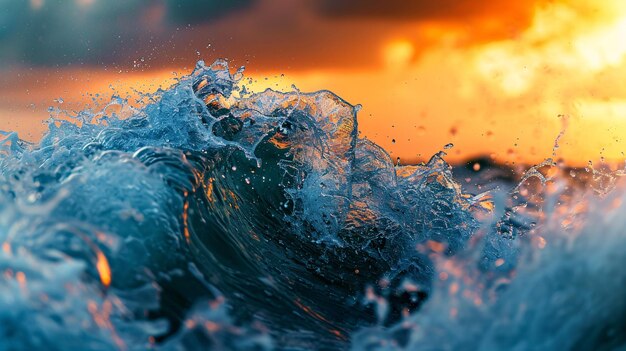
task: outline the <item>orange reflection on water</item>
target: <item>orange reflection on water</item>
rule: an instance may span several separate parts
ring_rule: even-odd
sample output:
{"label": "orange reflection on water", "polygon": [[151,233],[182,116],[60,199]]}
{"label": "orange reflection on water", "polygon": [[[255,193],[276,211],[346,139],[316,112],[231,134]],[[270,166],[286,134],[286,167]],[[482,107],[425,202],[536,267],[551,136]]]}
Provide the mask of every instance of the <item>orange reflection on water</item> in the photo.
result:
{"label": "orange reflection on water", "polygon": [[96,268],[99,274],[102,284],[106,287],[110,286],[112,280],[110,267],[107,259],[105,255],[101,252],[97,250],[97,255]]}

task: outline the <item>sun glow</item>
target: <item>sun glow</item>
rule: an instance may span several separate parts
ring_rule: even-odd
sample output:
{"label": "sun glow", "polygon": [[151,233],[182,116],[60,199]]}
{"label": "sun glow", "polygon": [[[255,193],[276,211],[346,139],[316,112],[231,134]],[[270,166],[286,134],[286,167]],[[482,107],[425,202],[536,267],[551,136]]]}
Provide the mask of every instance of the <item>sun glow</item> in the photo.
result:
{"label": "sun glow", "polygon": [[384,60],[387,66],[393,69],[403,68],[409,65],[415,54],[415,49],[413,45],[410,41],[406,40],[397,40],[391,42],[385,47],[383,52]]}

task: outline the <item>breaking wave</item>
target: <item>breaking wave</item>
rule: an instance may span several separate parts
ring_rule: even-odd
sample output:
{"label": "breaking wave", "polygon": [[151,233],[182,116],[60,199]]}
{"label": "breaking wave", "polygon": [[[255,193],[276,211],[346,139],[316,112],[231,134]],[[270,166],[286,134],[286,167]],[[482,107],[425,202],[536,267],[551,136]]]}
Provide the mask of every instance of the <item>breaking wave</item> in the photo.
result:
{"label": "breaking wave", "polygon": [[592,168],[571,172],[551,159],[527,171],[519,180],[485,176],[479,182],[491,191],[475,195],[462,186],[441,152],[424,165],[396,165],[383,149],[357,134],[357,109],[328,90],[314,93],[266,91],[249,95],[241,82],[242,70],[232,73],[221,59],[207,67],[200,61],[194,71],[169,89],[143,96],[138,108],[117,96],[99,111],[84,110],[71,118],[52,117],[48,132],[38,144],[29,144],[12,133],[3,133],[0,151],[0,349],[178,350],[201,349],[268,350],[272,349],[437,350],[626,350],[626,247],[624,194],[616,172]]}

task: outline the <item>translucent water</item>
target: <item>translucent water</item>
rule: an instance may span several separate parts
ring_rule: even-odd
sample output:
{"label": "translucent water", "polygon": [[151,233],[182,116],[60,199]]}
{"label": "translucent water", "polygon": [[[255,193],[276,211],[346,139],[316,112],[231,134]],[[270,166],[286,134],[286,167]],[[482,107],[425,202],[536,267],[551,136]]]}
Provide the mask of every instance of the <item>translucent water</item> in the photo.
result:
{"label": "translucent water", "polygon": [[617,173],[601,173],[616,190],[598,192],[595,170],[592,190],[573,186],[564,172],[547,175],[544,168],[559,168],[551,161],[530,169],[517,186],[479,194],[465,193],[440,153],[423,165],[399,166],[378,145],[357,136],[357,108],[327,90],[314,93],[265,91],[251,96],[239,88],[242,71],[231,73],[225,60],[207,66],[200,61],[194,71],[169,89],[145,96],[143,105],[136,108],[116,97],[99,112],[83,111],[71,119],[52,119],[49,131],[38,144],[25,143],[12,133],[3,133],[0,162],[0,350],[51,350],[236,349],[241,350],[294,349],[556,350],[617,349],[626,343],[626,255],[625,214]]}

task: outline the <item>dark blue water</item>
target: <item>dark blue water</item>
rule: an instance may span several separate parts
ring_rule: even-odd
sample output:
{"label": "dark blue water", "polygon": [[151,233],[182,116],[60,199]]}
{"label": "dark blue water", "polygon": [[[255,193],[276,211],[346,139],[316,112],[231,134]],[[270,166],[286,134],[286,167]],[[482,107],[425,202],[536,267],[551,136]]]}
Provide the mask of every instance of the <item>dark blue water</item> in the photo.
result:
{"label": "dark blue water", "polygon": [[[358,135],[357,108],[327,90],[314,93],[268,91],[247,95],[240,82],[242,72],[231,73],[225,60],[207,66],[200,62],[194,72],[167,90],[143,96],[138,108],[117,97],[100,111],[85,110],[69,118],[52,118],[48,132],[38,144],[28,144],[12,133],[4,133],[0,161],[0,350],[200,350],[343,349],[366,350],[612,350],[626,347],[626,210],[617,174],[588,169],[583,183],[550,160],[526,173],[522,181],[486,176],[470,188],[453,175],[442,151],[424,165],[397,166],[383,149]],[[489,193],[478,194],[480,188],[490,189]]]}

